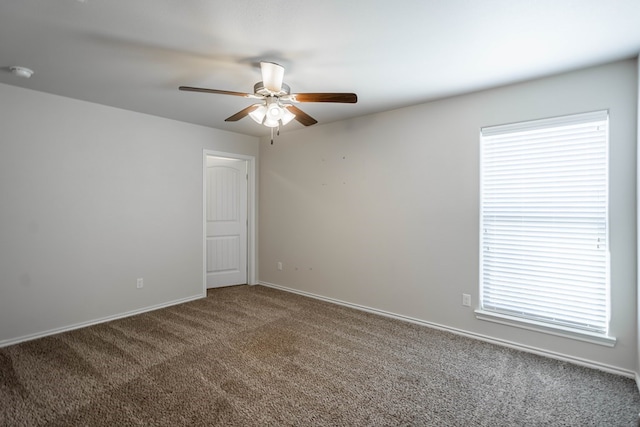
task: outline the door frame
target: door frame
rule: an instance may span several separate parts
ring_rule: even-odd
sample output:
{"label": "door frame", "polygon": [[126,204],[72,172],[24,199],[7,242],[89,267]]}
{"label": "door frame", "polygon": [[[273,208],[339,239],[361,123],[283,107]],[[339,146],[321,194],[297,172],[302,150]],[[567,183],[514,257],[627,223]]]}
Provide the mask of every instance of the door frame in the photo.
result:
{"label": "door frame", "polygon": [[203,295],[206,296],[207,290],[206,280],[207,270],[207,234],[206,230],[207,222],[207,156],[246,161],[247,167],[247,282],[250,286],[256,284],[256,217],[256,187],[255,183],[256,175],[256,160],[254,156],[205,149],[203,150],[202,205],[202,224],[203,252],[202,256],[203,262],[202,269]]}

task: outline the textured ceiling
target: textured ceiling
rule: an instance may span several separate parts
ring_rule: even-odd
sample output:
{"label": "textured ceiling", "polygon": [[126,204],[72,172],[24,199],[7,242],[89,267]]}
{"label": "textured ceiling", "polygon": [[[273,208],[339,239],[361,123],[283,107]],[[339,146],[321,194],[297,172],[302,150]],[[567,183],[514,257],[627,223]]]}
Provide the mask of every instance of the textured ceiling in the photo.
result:
{"label": "textured ceiling", "polygon": [[[180,84],[250,93],[260,77],[258,62],[264,59],[285,65],[285,82],[296,92],[357,92],[358,104],[332,104],[306,103],[297,105],[322,124],[584,67],[636,56],[640,50],[640,0],[398,0],[393,2],[376,0],[269,0],[0,0],[0,82],[116,107],[256,136],[268,134],[268,129],[247,118],[233,124],[223,120],[253,102],[240,97],[177,91]],[[35,69],[32,79],[20,79],[7,71],[13,64]],[[303,127],[294,121],[282,131]]]}

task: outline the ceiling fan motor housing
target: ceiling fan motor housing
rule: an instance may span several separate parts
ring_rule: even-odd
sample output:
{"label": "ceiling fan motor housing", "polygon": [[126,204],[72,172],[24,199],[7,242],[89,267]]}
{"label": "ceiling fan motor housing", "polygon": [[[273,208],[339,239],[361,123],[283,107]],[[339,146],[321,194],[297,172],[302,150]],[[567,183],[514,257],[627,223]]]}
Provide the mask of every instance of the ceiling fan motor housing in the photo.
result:
{"label": "ceiling fan motor housing", "polygon": [[274,92],[266,88],[263,82],[261,81],[254,85],[254,92],[256,95],[271,96],[282,96],[290,94],[290,88],[287,84],[283,83],[281,84],[281,88],[279,92]]}

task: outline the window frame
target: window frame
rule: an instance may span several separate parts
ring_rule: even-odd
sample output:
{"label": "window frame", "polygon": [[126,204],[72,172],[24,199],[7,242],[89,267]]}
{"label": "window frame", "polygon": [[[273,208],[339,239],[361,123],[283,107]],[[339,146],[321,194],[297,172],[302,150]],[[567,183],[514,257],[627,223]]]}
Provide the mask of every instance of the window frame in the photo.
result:
{"label": "window frame", "polygon": [[[480,143],[479,226],[479,305],[475,312],[476,318],[487,321],[594,343],[612,347],[616,344],[616,338],[609,335],[611,287],[610,282],[610,244],[608,236],[609,232],[609,199],[610,195],[609,180],[609,110],[600,110],[592,112],[581,113],[535,120],[530,120],[503,125],[489,126],[480,129],[479,138]],[[485,237],[483,232],[485,184],[483,180],[485,175],[485,138],[494,135],[511,135],[530,130],[548,129],[571,125],[573,123],[590,123],[605,120],[606,128],[604,137],[606,198],[605,212],[606,236],[607,249],[605,254],[606,272],[605,284],[606,292],[606,326],[604,332],[598,332],[572,327],[525,316],[519,316],[498,310],[484,309],[484,303],[485,296],[484,289],[485,278],[484,265],[484,255]]]}

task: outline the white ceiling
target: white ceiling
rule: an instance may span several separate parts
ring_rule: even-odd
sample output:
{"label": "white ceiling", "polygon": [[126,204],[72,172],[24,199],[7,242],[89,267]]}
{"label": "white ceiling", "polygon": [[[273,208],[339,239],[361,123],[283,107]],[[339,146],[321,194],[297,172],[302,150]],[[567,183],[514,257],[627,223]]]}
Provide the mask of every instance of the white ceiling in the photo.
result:
{"label": "white ceiling", "polygon": [[[180,85],[249,92],[260,78],[259,60],[274,61],[286,67],[285,82],[296,92],[357,92],[358,104],[299,103],[299,107],[322,123],[368,114],[635,56],[640,52],[640,0],[268,0],[0,0],[0,82],[55,94],[250,135],[267,135],[268,129],[246,118],[232,124],[223,120],[253,102],[240,97],[177,91]],[[20,79],[7,70],[15,64],[36,70],[31,79]],[[282,131],[303,127],[294,121]]]}

